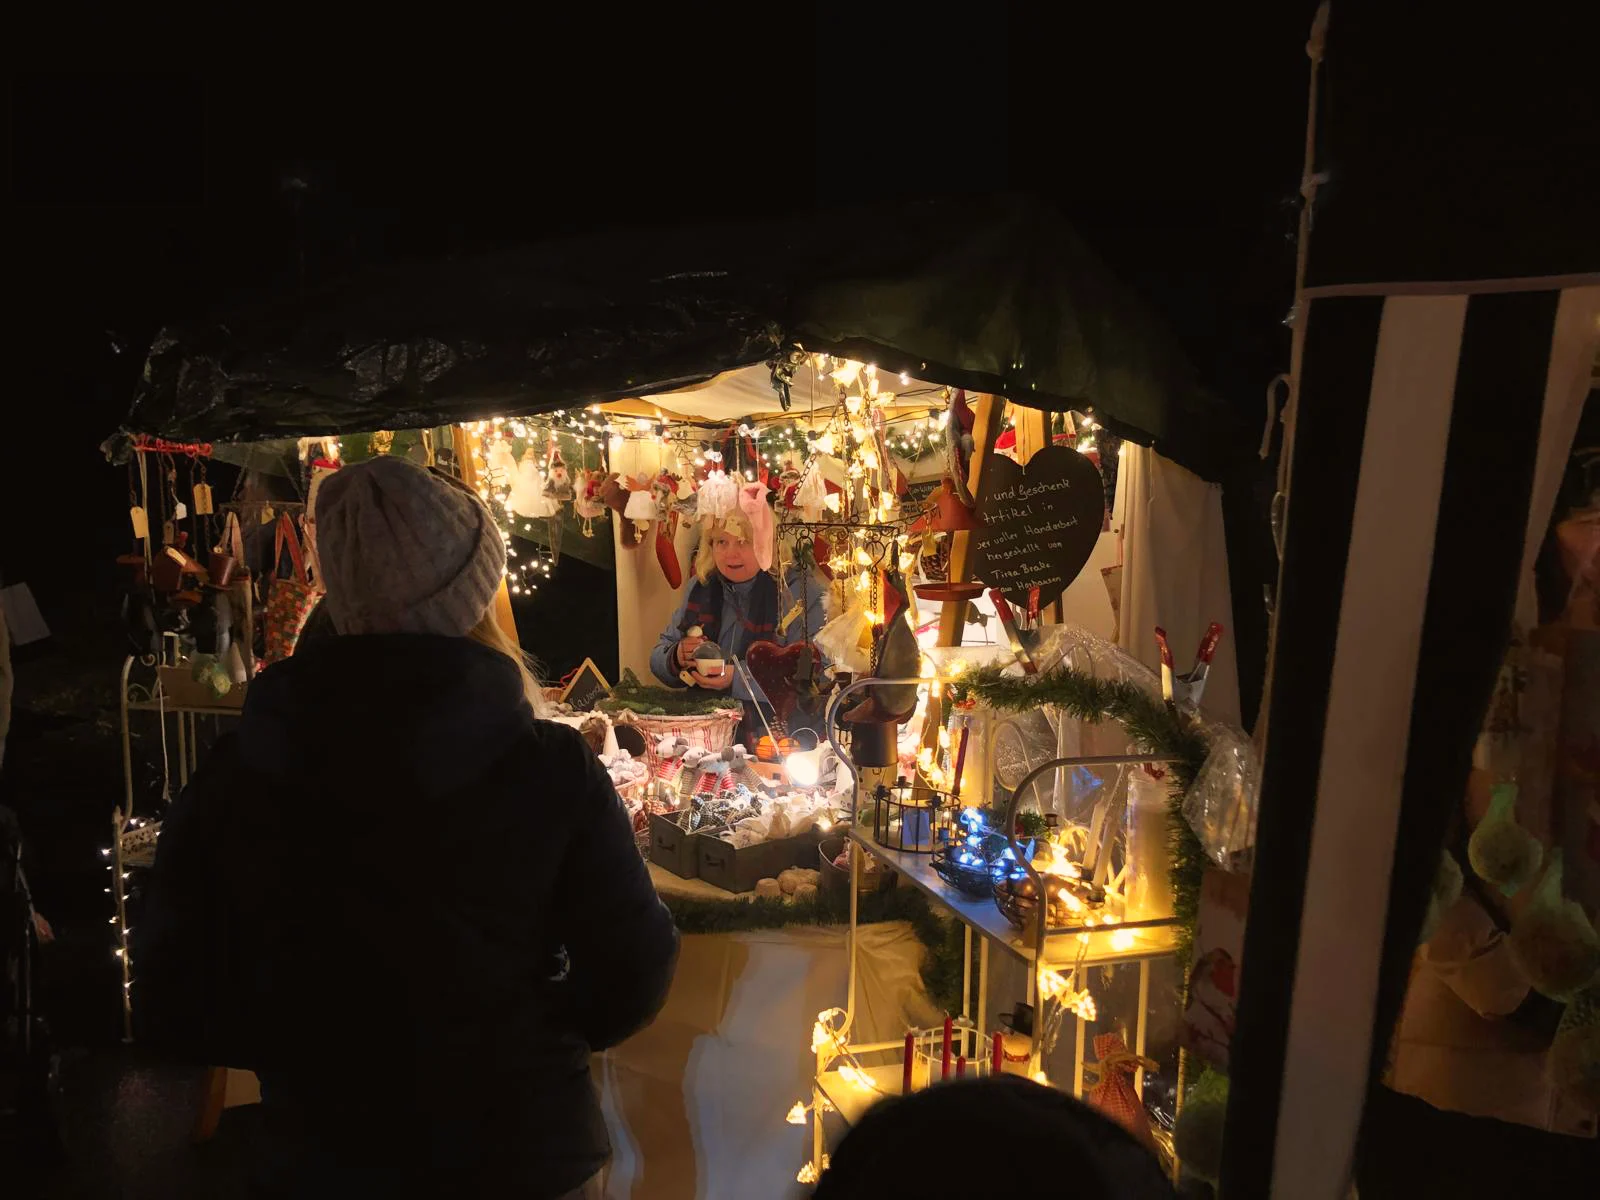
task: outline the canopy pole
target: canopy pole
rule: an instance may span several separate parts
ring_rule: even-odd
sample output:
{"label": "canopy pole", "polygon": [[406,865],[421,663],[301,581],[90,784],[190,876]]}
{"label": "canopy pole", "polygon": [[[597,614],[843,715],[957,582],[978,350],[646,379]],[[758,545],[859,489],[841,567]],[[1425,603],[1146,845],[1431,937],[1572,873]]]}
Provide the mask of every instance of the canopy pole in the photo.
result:
{"label": "canopy pole", "polygon": [[[968,489],[975,498],[979,497],[983,473],[1003,424],[1005,401],[988,394],[979,394],[974,405],[974,450],[969,469]],[[942,604],[937,641],[939,647],[959,646],[962,642],[967,601],[947,601]],[[950,582],[967,582],[971,576],[972,555],[969,531],[950,532],[951,544],[948,578]],[[940,689],[932,689],[926,712],[922,741],[924,746],[931,749],[937,745],[938,730],[944,725]]]}
{"label": "canopy pole", "polygon": [[[471,437],[464,425],[451,425],[452,449],[462,481],[477,492],[479,482]],[[495,594],[492,608],[497,622],[505,634],[515,643],[520,645],[514,614],[511,605],[507,580],[503,577]]]}
{"label": "canopy pole", "polygon": [[[968,489],[975,498],[981,498],[981,489],[986,467],[1003,424],[1005,401],[988,394],[980,394],[975,402],[974,449],[969,472]],[[972,563],[971,533],[963,530],[950,533],[951,542],[949,582],[967,582],[970,578]],[[960,646],[962,640],[966,601],[947,601],[942,605],[938,641],[940,647]]]}

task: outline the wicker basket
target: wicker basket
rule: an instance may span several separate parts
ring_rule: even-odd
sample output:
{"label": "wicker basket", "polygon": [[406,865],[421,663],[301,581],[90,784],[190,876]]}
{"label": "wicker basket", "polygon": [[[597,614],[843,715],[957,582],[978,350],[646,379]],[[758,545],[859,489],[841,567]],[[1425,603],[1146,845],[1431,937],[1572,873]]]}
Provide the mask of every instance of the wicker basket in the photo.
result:
{"label": "wicker basket", "polygon": [[[834,861],[846,844],[846,839],[838,835],[821,838],[818,844],[819,887],[823,892],[844,897],[849,895],[850,870],[835,865]],[[858,895],[865,896],[873,892],[886,890],[894,884],[894,873],[863,852],[863,869]]]}
{"label": "wicker basket", "polygon": [[616,723],[630,725],[638,729],[646,739],[646,761],[653,777],[659,770],[662,762],[654,749],[664,737],[684,738],[691,749],[719,752],[734,744],[737,731],[743,717],[743,709],[729,709],[706,715],[675,716],[639,714],[626,711],[616,715]]}
{"label": "wicker basket", "polygon": [[994,894],[995,887],[990,863],[964,864],[955,859],[947,846],[936,852],[931,861],[931,866],[944,882],[962,894],[977,899],[985,899]]}
{"label": "wicker basket", "polygon": [[[1030,876],[1016,873],[994,884],[993,893],[996,907],[1018,931],[1032,928],[1039,899],[1036,895],[1029,895],[1021,890],[1032,886]],[[1091,912],[1104,902],[1103,890],[1073,879],[1048,874],[1040,877],[1047,892],[1053,893],[1059,889],[1067,889],[1080,896]],[[1047,928],[1063,928],[1076,923],[1079,918],[1073,918],[1056,907],[1047,920]]]}

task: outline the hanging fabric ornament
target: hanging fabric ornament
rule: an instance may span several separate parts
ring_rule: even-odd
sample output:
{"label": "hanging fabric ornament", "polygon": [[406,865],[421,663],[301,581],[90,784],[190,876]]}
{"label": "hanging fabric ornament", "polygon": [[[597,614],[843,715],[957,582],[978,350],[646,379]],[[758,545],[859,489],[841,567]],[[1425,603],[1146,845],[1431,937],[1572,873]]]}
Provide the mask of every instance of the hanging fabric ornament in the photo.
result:
{"label": "hanging fabric ornament", "polygon": [[723,520],[736,509],[738,501],[738,486],[720,467],[721,456],[714,452],[707,452],[707,459],[715,463],[699,489],[697,510],[699,519],[708,526],[717,521]]}
{"label": "hanging fabric ornament", "polygon": [[805,520],[812,523],[820,521],[825,510],[828,492],[822,469],[819,460],[814,459],[808,466],[804,476],[795,492],[794,506],[800,509]]}
{"label": "hanging fabric ornament", "polygon": [[670,586],[675,590],[682,586],[683,576],[674,541],[678,522],[678,513],[674,510],[678,480],[664,468],[652,483],[651,492],[656,524],[655,550],[658,564]]}
{"label": "hanging fabric ornament", "polygon": [[1481,879],[1499,888],[1506,895],[1513,895],[1534,878],[1542,859],[1542,848],[1537,838],[1522,828],[1515,820],[1514,807],[1517,793],[1516,784],[1504,783],[1493,786],[1489,811],[1474,830],[1468,844],[1469,863]]}
{"label": "hanging fabric ornament", "polygon": [[749,523],[751,543],[761,571],[771,570],[774,551],[774,524],[772,511],[766,500],[768,487],[760,482],[748,482],[741,486],[738,493],[738,507]]}
{"label": "hanging fabric ornament", "polygon": [[[920,651],[910,617],[916,610],[905,590],[904,580],[895,572],[885,572],[882,588],[885,630],[874,676],[886,679],[916,678],[920,673]],[[889,722],[903,723],[910,718],[916,706],[918,684],[888,684],[870,689],[867,698],[839,717],[845,723],[869,724]]]}
{"label": "hanging fabric ornament", "polygon": [[600,489],[605,477],[603,473],[584,469],[579,472],[575,485],[574,510],[580,521],[581,533],[586,537],[594,537],[593,521],[605,513],[606,505],[600,497]]}
{"label": "hanging fabric ornament", "polygon": [[517,461],[509,441],[499,436],[492,440],[487,456],[487,467],[490,474],[500,483],[510,482],[517,473]]}
{"label": "hanging fabric ornament", "polygon": [[555,505],[574,499],[574,489],[567,467],[558,448],[552,446],[550,453],[549,469],[542,493]]}
{"label": "hanging fabric ornament", "polygon": [[838,669],[857,675],[867,674],[871,667],[871,632],[873,627],[870,620],[867,599],[858,593],[843,612],[822,626],[814,638],[815,643]]}
{"label": "hanging fabric ornament", "polygon": [[516,475],[507,502],[508,509],[515,515],[529,519],[548,516],[550,502],[544,495],[544,479],[537,462],[535,453],[530,447],[524,453],[518,465]]}
{"label": "hanging fabric ornament", "polygon": [[1110,1032],[1094,1035],[1094,1048],[1098,1061],[1099,1081],[1085,1096],[1087,1102],[1123,1127],[1152,1152],[1156,1148],[1145,1107],[1134,1084],[1134,1073],[1141,1068],[1148,1072],[1159,1070],[1159,1064],[1147,1057],[1129,1052],[1120,1033]]}
{"label": "hanging fabric ornament", "polygon": [[1526,909],[1514,920],[1509,939],[1512,955],[1534,989],[1554,1000],[1570,1000],[1583,989],[1600,981],[1600,937],[1579,903],[1562,898],[1562,854],[1558,848],[1550,854],[1550,864]]}
{"label": "hanging fabric ornament", "polygon": [[656,515],[656,508],[648,481],[634,480],[627,484],[630,493],[623,515],[633,522],[638,538],[643,539]]}

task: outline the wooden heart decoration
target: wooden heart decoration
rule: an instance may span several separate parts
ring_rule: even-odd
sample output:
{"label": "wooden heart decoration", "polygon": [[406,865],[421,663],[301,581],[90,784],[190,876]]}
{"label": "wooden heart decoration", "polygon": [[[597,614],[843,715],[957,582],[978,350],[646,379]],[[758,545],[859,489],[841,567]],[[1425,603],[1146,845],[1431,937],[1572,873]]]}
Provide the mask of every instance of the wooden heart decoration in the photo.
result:
{"label": "wooden heart decoration", "polygon": [[802,642],[783,647],[771,642],[754,642],[746,651],[745,664],[751,675],[770,701],[777,719],[785,722],[794,708],[799,690],[818,667],[817,651],[811,643]]}
{"label": "wooden heart decoration", "polygon": [[1040,607],[1055,601],[1088,562],[1102,528],[1104,516],[1104,487],[1099,471],[1087,457],[1066,446],[1050,446],[1035,453],[1024,469],[1008,458],[996,455],[986,465],[978,510],[986,524],[970,533],[975,554],[973,573],[978,580],[1001,591],[1010,602],[1026,609],[1036,587]]}

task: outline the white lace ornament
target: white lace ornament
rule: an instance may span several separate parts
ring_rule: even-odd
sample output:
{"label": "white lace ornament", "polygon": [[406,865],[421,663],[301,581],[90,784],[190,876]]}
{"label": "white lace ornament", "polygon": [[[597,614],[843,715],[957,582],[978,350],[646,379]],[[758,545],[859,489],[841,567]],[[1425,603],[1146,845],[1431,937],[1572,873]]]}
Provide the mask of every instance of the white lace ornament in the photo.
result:
{"label": "white lace ornament", "polygon": [[707,524],[723,520],[738,508],[738,486],[722,469],[718,468],[711,471],[698,492],[697,516]]}
{"label": "white lace ornament", "polygon": [[545,480],[534,453],[531,448],[526,451],[517,467],[515,479],[506,505],[513,514],[525,518],[536,518],[549,516],[555,509],[554,502],[544,495]]}
{"label": "white lace ornament", "polygon": [[794,502],[807,522],[815,522],[820,521],[825,510],[827,492],[820,461],[814,459],[808,466],[796,492]]}

